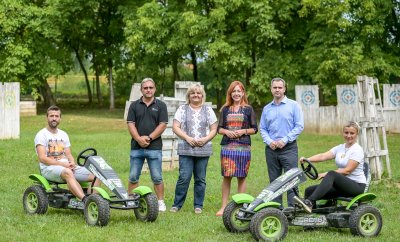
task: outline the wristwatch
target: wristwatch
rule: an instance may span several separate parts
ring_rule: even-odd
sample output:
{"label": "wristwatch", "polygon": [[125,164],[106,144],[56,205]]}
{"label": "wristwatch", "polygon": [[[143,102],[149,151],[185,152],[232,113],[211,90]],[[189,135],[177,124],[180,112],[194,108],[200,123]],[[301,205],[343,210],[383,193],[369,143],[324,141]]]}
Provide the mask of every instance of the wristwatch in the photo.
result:
{"label": "wristwatch", "polygon": [[150,140],[150,142],[154,139],[149,135],[148,136]]}

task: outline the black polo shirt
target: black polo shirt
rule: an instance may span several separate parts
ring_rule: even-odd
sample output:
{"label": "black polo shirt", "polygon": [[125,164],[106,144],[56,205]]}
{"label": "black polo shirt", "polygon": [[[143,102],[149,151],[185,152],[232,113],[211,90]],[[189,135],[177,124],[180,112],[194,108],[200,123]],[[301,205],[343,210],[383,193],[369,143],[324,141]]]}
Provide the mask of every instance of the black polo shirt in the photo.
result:
{"label": "black polo shirt", "polygon": [[[134,122],[137,130],[140,136],[146,135],[146,136],[152,133],[160,123],[168,123],[168,116],[167,107],[165,103],[155,98],[153,102],[148,106],[143,102],[141,98],[135,101],[130,105],[127,118],[127,122]],[[162,140],[160,136],[151,142],[147,149],[160,150],[162,149]],[[138,149],[142,148],[132,137],[131,142],[131,149]]]}

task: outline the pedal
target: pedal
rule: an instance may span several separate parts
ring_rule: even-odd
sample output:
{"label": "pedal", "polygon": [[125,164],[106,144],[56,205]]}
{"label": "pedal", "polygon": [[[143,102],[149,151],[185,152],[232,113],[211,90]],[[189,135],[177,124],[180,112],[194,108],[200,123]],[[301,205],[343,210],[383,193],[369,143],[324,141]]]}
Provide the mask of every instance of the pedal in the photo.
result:
{"label": "pedal", "polygon": [[306,205],[302,199],[296,196],[293,197],[293,198],[296,202],[297,203],[302,206],[303,209],[308,213],[312,213],[312,208],[311,208],[307,205]]}

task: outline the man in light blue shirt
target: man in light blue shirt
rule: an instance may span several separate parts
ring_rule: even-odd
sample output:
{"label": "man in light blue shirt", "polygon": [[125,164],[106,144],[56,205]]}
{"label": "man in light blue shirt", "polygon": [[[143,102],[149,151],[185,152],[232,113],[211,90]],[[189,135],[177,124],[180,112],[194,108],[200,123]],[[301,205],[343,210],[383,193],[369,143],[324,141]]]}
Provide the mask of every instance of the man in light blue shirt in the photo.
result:
{"label": "man in light blue shirt", "polygon": [[[298,166],[298,149],[296,141],[297,138],[304,128],[304,123],[303,114],[301,108],[296,101],[290,99],[285,96],[286,86],[285,80],[281,78],[274,78],[271,82],[271,90],[273,97],[273,101],[265,106],[263,110],[260,122],[260,131],[263,141],[266,145],[265,152],[267,163],[270,182],[272,182],[285,172],[293,168]],[[292,207],[294,206],[293,198],[295,194],[291,189],[288,193],[288,205]],[[282,206],[282,195],[274,199],[274,201],[280,203]]]}

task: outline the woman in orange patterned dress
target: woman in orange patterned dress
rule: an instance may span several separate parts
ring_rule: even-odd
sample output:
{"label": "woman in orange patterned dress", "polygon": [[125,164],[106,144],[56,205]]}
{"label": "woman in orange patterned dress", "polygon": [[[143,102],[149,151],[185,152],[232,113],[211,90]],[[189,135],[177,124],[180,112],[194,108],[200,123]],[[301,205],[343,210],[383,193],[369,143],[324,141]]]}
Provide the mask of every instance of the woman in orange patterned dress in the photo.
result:
{"label": "woman in orange patterned dress", "polygon": [[218,128],[218,133],[223,135],[221,143],[221,173],[223,177],[222,188],[222,202],[220,210],[215,214],[221,217],[228,202],[230,191],[232,177],[237,177],[238,183],[238,192],[243,194],[246,190],[246,179],[250,165],[251,155],[251,142],[250,135],[257,133],[258,129],[254,110],[248,103],[246,92],[243,84],[239,81],[233,81],[228,88],[226,96],[226,102],[220,110],[220,116]]}

